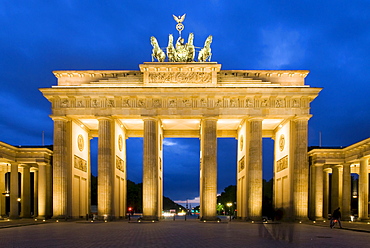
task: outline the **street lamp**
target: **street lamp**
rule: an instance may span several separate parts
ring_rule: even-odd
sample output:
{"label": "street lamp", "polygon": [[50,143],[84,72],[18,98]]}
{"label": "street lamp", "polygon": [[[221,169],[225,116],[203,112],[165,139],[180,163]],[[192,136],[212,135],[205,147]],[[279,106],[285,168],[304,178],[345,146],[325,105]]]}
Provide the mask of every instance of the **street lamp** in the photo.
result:
{"label": "street lamp", "polygon": [[229,207],[229,219],[231,222],[231,209],[232,203],[228,202],[230,203],[225,204]]}

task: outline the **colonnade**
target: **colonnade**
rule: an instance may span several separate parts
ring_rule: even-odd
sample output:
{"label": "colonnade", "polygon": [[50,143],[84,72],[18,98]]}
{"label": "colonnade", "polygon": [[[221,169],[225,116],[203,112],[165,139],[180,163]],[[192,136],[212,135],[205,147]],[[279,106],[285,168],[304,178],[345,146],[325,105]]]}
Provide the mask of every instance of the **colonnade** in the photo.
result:
{"label": "colonnade", "polygon": [[31,148],[13,147],[0,141],[0,153],[1,157],[0,166],[0,192],[2,193],[0,201],[0,214],[2,217],[7,216],[11,219],[26,218],[34,217],[37,218],[48,218],[52,216],[52,167],[50,163],[50,159],[52,154],[51,150],[47,148]]}
{"label": "colonnade", "polygon": [[[359,220],[369,220],[369,188],[370,156],[363,156],[369,147],[370,138],[345,148],[339,149],[335,149],[317,148],[309,151],[310,161],[310,218],[318,220],[327,218],[329,214],[333,212],[336,208],[340,207],[342,214],[342,219],[350,220],[350,217],[356,214]],[[351,174],[358,174],[358,188],[351,184]],[[352,199],[358,199],[358,212],[353,212]]]}

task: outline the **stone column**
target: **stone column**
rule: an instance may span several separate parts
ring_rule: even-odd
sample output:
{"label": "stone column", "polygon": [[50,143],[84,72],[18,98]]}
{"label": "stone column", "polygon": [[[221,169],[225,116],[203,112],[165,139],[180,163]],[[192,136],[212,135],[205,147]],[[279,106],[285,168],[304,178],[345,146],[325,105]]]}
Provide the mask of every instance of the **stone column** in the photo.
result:
{"label": "stone column", "polygon": [[30,167],[28,166],[24,166],[23,169],[22,177],[22,181],[21,185],[22,185],[21,204],[21,217],[23,218],[27,218],[31,217],[31,200],[30,193],[31,195],[30,184]]}
{"label": "stone column", "polygon": [[[1,167],[0,165],[0,193],[4,193],[6,191],[5,182],[5,172],[4,167]],[[0,218],[4,217],[6,214],[6,196],[5,196],[1,194],[0,197]],[[6,166],[7,168],[7,165]]]}
{"label": "stone column", "polygon": [[10,184],[10,211],[9,218],[12,219],[18,219],[19,217],[19,204],[18,200],[19,194],[18,196],[19,190],[18,170],[18,163],[12,162],[11,165]]}
{"label": "stone column", "polygon": [[202,120],[201,125],[201,171],[200,192],[201,220],[217,220],[217,213],[216,209],[217,203],[217,118],[213,117],[207,117]]}
{"label": "stone column", "polygon": [[342,192],[342,219],[345,220],[350,220],[351,212],[351,176],[350,165],[349,163],[345,163],[344,165],[343,163],[343,176],[342,183],[343,181]]}
{"label": "stone column", "polygon": [[38,172],[38,218],[46,218],[47,212],[46,214],[47,204],[47,179],[46,164],[44,163],[39,163],[38,166],[39,167]]}
{"label": "stone column", "polygon": [[112,119],[108,117],[98,117],[99,125],[98,138],[98,216],[101,218],[109,219],[112,217],[113,203],[113,179],[114,162],[113,157],[114,149],[113,151],[114,139],[113,140],[114,129]]}
{"label": "stone column", "polygon": [[323,216],[326,220],[328,218],[329,208],[329,169],[324,169],[323,176]]}
{"label": "stone column", "polygon": [[50,164],[48,162],[46,165],[46,217],[49,218],[52,216],[52,197],[53,193],[52,188],[52,176],[53,178],[52,168]]}
{"label": "stone column", "polygon": [[360,161],[359,183],[359,187],[358,206],[358,215],[360,220],[367,220],[369,219],[368,214],[368,204],[369,198],[368,200],[369,188],[368,169],[369,159],[367,158],[361,158]]}
{"label": "stone column", "polygon": [[247,135],[248,136],[249,148],[246,152],[248,155],[247,161],[248,177],[247,201],[248,205],[248,215],[249,219],[254,220],[261,220],[262,216],[262,200],[263,196],[262,187],[263,185],[262,168],[262,118],[253,118],[248,120]]}
{"label": "stone column", "polygon": [[34,173],[34,186],[33,184],[34,190],[34,211],[33,216],[36,217],[38,216],[38,170],[35,170]]}
{"label": "stone column", "polygon": [[292,167],[290,171],[292,173],[291,176],[292,184],[291,184],[293,193],[292,196],[292,211],[288,211],[288,215],[295,219],[300,220],[308,219],[308,185],[309,181],[308,174],[307,136],[308,125],[308,121],[309,117],[300,117],[292,120],[292,148],[294,152],[293,154]]}
{"label": "stone column", "polygon": [[323,218],[324,195],[324,177],[323,164],[315,164],[315,190],[315,220],[322,220]]}
{"label": "stone column", "polygon": [[149,116],[144,119],[144,128],[143,151],[143,218],[146,220],[158,220],[158,208],[159,207],[158,198],[159,193],[158,170],[158,120]]}
{"label": "stone column", "polygon": [[331,192],[331,212],[339,207],[341,207],[340,190],[340,165],[336,165],[332,167],[332,173]]}
{"label": "stone column", "polygon": [[[68,156],[68,134],[69,136],[68,127],[68,122],[67,118],[59,117],[53,118],[54,122],[54,134],[53,157],[53,218],[64,218],[68,217],[68,169],[69,165]],[[46,185],[40,185],[40,179],[37,186],[39,190]],[[45,215],[44,209],[43,212],[38,214]],[[39,193],[39,198],[45,196],[43,195],[40,196],[40,191]],[[37,206],[42,208],[45,206]],[[42,176],[39,174],[39,179]],[[44,174],[41,175],[44,177]]]}

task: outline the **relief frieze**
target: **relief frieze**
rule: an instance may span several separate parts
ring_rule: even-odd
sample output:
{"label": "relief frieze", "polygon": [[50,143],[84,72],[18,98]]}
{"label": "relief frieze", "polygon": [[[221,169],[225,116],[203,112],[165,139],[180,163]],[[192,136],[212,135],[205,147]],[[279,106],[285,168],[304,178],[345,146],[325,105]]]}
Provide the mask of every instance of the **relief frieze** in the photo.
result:
{"label": "relief frieze", "polygon": [[286,155],[286,156],[277,161],[276,162],[276,172],[279,172],[283,170],[288,168],[288,155]]}
{"label": "relief frieze", "polygon": [[116,168],[121,171],[124,172],[124,161],[118,156],[116,156]]}
{"label": "relief frieze", "polygon": [[129,97],[131,98],[104,98],[68,99],[66,98],[53,100],[56,102],[55,108],[115,108],[119,107],[128,108],[145,108],[149,107],[158,108],[215,108],[213,107],[220,108],[300,108],[304,106],[304,102],[300,99],[278,98],[263,98],[255,97],[257,98],[247,97],[249,98],[239,97],[234,98],[224,97],[211,98],[203,97],[185,97],[175,98],[171,97],[157,98],[148,97],[144,98]]}
{"label": "relief frieze", "polygon": [[75,168],[84,172],[87,172],[87,161],[81,158],[76,155],[74,155],[74,168]]}
{"label": "relief frieze", "polygon": [[207,83],[211,83],[212,81],[212,74],[207,72],[165,72],[167,73],[159,72],[151,72],[148,74],[149,82],[150,83],[173,83],[180,84],[195,83],[202,84]]}

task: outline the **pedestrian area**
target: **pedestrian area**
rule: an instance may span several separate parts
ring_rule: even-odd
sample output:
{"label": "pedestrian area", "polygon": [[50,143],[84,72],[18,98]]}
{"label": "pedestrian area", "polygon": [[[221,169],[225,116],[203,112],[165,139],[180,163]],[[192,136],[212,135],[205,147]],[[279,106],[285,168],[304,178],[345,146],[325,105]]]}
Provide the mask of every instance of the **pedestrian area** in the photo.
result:
{"label": "pedestrian area", "polygon": [[214,222],[201,222],[195,219],[174,219],[169,219],[158,222],[143,222],[139,223],[134,220],[130,222],[126,220],[109,222],[97,221],[74,221],[36,220],[0,221],[0,241],[1,247],[162,247],[250,247],[367,247],[370,243],[370,224],[362,223],[353,223],[343,222],[343,229],[335,228],[330,230],[328,221],[315,223],[311,222],[289,224],[285,223],[257,223],[245,222],[223,219],[220,223]]}

